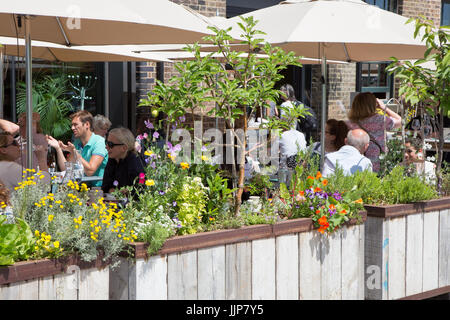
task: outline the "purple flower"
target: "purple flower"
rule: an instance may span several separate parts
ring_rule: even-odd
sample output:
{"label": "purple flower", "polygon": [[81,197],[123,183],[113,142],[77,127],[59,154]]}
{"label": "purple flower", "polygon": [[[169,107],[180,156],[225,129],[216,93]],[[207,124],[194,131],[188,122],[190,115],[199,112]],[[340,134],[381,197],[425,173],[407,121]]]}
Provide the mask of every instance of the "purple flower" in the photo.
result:
{"label": "purple flower", "polygon": [[152,123],[150,121],[146,120],[144,122],[145,126],[149,129],[154,129],[154,127]]}
{"label": "purple flower", "polygon": [[114,180],[113,184],[116,188],[119,184],[120,183],[116,180]]}
{"label": "purple flower", "polygon": [[150,168],[151,166],[154,170],[156,167],[156,166],[155,162],[153,162],[150,164]]}
{"label": "purple flower", "polygon": [[207,150],[206,146],[202,146],[201,150],[202,152],[206,152]]}
{"label": "purple flower", "polygon": [[146,163],[148,164],[150,160],[151,159],[146,157],[145,160]]}
{"label": "purple flower", "polygon": [[166,193],[164,191],[160,190],[159,193],[159,195],[163,195]]}
{"label": "purple flower", "polygon": [[156,130],[153,134],[153,136],[156,140],[159,136],[159,134]]}
{"label": "purple flower", "polygon": [[338,201],[342,200],[342,195],[341,197],[340,193],[336,192],[333,194],[333,198]]}
{"label": "purple flower", "polygon": [[178,118],[180,121],[180,122],[184,122],[186,120],[185,117],[186,116],[182,116]]}
{"label": "purple flower", "polygon": [[175,207],[177,204],[177,202],[175,201],[173,201],[172,205]]}

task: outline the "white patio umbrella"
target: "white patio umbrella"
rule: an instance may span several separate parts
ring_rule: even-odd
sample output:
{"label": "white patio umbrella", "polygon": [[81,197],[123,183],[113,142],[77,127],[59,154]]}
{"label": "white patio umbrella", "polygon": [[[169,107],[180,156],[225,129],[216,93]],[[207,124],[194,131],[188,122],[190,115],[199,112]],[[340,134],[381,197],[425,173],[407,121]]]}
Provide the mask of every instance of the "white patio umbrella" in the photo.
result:
{"label": "white patio umbrella", "polygon": [[212,33],[207,28],[208,24],[190,11],[181,6],[166,0],[73,0],[69,2],[49,0],[23,0],[19,1],[0,1],[0,36],[19,37],[24,37],[26,42],[26,72],[27,94],[27,132],[28,150],[27,167],[31,168],[32,154],[31,115],[32,111],[31,92],[31,40],[48,41],[68,46],[83,45],[153,44],[170,43],[192,43],[200,40],[204,36]]}
{"label": "white patio umbrella", "polygon": [[[326,88],[326,62],[330,59],[352,62],[363,61],[385,61],[394,56],[400,60],[422,58],[426,48],[425,44],[420,41],[421,37],[414,38],[415,24],[406,24],[407,18],[379,8],[359,0],[290,0],[281,2],[277,5],[258,10],[242,15],[244,17],[252,16],[258,21],[256,28],[266,33],[265,40],[288,51],[293,51],[298,55],[322,59],[322,95],[321,144],[324,145],[325,130]],[[223,27],[231,26],[235,29],[236,23],[241,21],[239,16],[221,22]],[[322,162],[324,158],[324,151],[322,147]]]}
{"label": "white patio umbrella", "polygon": [[[145,61],[168,62],[173,62],[158,53],[152,52],[138,52],[138,46],[132,45],[114,45],[92,46],[81,46],[69,47],[49,42],[41,41],[33,41],[32,58],[40,59],[48,61],[69,62],[110,62],[133,61]],[[4,55],[25,57],[26,46],[24,39],[20,39],[9,37],[0,37],[0,50]]]}

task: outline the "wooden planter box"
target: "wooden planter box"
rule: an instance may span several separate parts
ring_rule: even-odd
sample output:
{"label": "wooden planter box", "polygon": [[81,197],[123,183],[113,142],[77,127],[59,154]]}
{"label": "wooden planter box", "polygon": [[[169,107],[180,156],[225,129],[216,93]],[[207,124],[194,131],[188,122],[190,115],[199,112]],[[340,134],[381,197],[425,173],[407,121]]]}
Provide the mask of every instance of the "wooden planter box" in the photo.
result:
{"label": "wooden planter box", "polygon": [[66,258],[54,260],[46,259],[31,261],[19,262],[11,266],[0,266],[0,300],[107,300],[109,297],[109,270],[108,263],[103,262],[101,258],[89,263],[85,262],[74,256]]}
{"label": "wooden planter box", "polygon": [[246,299],[364,299],[364,225],[350,223],[330,236],[322,235],[313,229],[312,220],[304,218],[286,221],[272,225],[249,226],[238,229],[207,232],[193,235],[179,236],[167,240],[156,256],[147,257],[145,244],[141,243],[134,244],[134,261],[124,257],[118,268],[110,271],[110,299],[155,299],[170,300],[175,299],[204,300],[222,299],[227,300]]}
{"label": "wooden planter box", "polygon": [[383,206],[366,206],[367,214],[367,220],[365,224],[365,266],[366,274],[365,299],[421,299],[445,293],[450,291],[450,198],[438,199],[411,204]]}

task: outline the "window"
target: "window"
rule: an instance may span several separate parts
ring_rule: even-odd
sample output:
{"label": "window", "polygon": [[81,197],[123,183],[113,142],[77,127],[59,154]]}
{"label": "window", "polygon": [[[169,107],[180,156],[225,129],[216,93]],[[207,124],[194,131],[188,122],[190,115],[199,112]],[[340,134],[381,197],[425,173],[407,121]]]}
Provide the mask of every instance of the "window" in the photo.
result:
{"label": "window", "polygon": [[382,9],[396,13],[397,13],[397,0],[364,0],[366,3],[377,6]]}
{"label": "window", "polygon": [[364,62],[357,64],[357,88],[356,88],[358,92],[373,92],[378,98],[383,99],[389,99],[392,95],[392,76],[388,75],[386,71],[386,67],[391,63],[389,62]]}
{"label": "window", "polygon": [[450,0],[442,0],[441,11],[441,26],[450,26]]}

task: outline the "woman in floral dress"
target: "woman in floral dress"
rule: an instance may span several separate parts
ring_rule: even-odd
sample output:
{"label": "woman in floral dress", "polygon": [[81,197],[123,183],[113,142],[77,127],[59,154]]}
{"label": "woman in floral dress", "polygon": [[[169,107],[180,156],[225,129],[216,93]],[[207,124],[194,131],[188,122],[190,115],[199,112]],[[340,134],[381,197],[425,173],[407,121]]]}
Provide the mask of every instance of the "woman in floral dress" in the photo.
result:
{"label": "woman in floral dress", "polygon": [[389,131],[395,128],[401,127],[401,118],[398,114],[386,107],[384,103],[379,99],[377,99],[373,93],[365,92],[355,96],[348,117],[347,125],[350,130],[360,128],[366,131],[369,135],[370,139],[370,143],[365,155],[367,157],[371,160],[374,172],[378,172],[380,169],[380,161],[379,156],[381,152],[386,152],[386,147],[384,137],[385,130]]}

